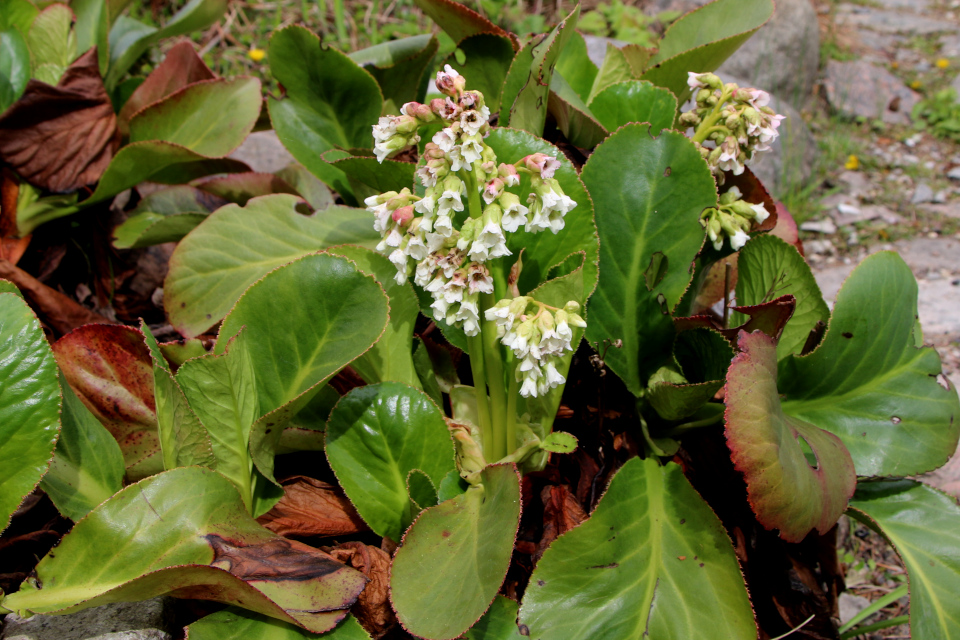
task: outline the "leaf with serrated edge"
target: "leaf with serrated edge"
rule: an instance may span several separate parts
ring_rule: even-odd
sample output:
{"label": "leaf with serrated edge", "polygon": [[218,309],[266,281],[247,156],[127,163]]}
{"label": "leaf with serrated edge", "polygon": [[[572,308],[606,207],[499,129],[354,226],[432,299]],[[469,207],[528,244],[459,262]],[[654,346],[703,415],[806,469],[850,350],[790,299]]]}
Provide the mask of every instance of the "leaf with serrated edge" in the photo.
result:
{"label": "leaf with serrated edge", "polygon": [[452,52],[445,62],[453,67],[465,78],[467,88],[483,93],[485,104],[493,114],[500,110],[500,96],[507,73],[514,58],[513,44],[508,37],[489,33],[482,33],[468,37],[458,44],[458,51],[462,53],[464,62],[460,63]]}
{"label": "leaf with serrated edge", "polygon": [[5,597],[2,607],[23,613],[68,613],[117,601],[137,601],[169,593],[238,605],[322,633],[339,623],[368,581],[362,574],[339,563],[316,549],[272,534],[244,512],[242,501],[233,484],[218,473],[198,467],[185,467],[166,472],[127,487],[79,521],[54,551],[41,560],[35,569],[40,590],[25,583],[18,592]]}
{"label": "leaf with serrated edge", "polygon": [[455,469],[453,445],[442,413],[423,392],[400,383],[386,382],[355,389],[343,397],[331,413],[326,432],[326,451],[328,460],[341,485],[362,518],[377,534],[398,541],[417,513],[412,511],[406,482],[411,471],[419,470],[429,478],[435,487],[439,486],[445,475]]}
{"label": "leaf with serrated edge", "polygon": [[644,81],[632,80],[612,84],[596,95],[589,104],[590,110],[599,122],[607,129],[613,131],[629,122],[651,122],[651,135],[659,135],[661,130],[672,128],[677,106],[676,98],[667,90]]}
{"label": "leaf with serrated edge", "polygon": [[661,467],[655,459],[632,458],[617,473],[589,520],[555,540],[537,564],[521,605],[520,622],[528,628],[530,637],[542,640],[622,640],[628,638],[696,638],[706,640],[754,638],[757,632],[748,596],[733,548],[720,521],[687,481],[678,465],[671,463]]}
{"label": "leaf with serrated edge", "polygon": [[498,595],[495,599],[490,608],[484,615],[464,636],[465,640],[523,640],[524,636],[520,632],[517,622],[519,606],[517,602],[503,596]]}
{"label": "leaf with serrated edge", "polygon": [[859,476],[899,476],[919,474],[940,467],[956,449],[960,430],[960,404],[955,387],[943,376],[940,358],[934,348],[914,346],[918,292],[916,280],[903,259],[893,252],[880,252],[865,259],[849,276],[838,294],[828,329],[820,346],[808,356],[791,356],[781,361],[779,374],[784,413],[834,433],[846,444]]}
{"label": "leaf with serrated edge", "polygon": [[428,71],[432,64],[439,46],[436,36],[425,34],[389,41],[349,54],[350,58],[359,64],[375,78],[381,89],[385,101],[391,101],[398,107],[410,101],[423,101],[429,79]]}
{"label": "leaf with serrated edge", "polygon": [[404,536],[402,545],[395,555],[391,573],[391,599],[401,625],[412,634],[432,640],[451,640],[460,636],[476,622],[490,606],[502,584],[510,563],[521,510],[519,475],[514,465],[499,464],[486,467],[480,474],[480,484],[470,487],[465,493],[422,512]]}
{"label": "leaf with serrated edge", "polygon": [[456,42],[460,42],[471,36],[484,33],[488,33],[514,39],[514,36],[488,20],[476,12],[461,4],[452,0],[415,0],[417,6],[449,35]]}
{"label": "leaf with serrated edge", "polygon": [[[605,361],[634,394],[638,394],[649,376],[668,358],[673,330],[670,317],[663,314],[676,306],[691,280],[691,264],[702,246],[705,234],[698,218],[703,209],[716,204],[716,190],[714,180],[693,143],[680,133],[668,130],[653,139],[646,124],[630,124],[619,129],[596,149],[584,167],[581,176],[593,199],[600,239],[600,259],[603,264],[597,289],[589,302],[587,336],[591,342],[622,339],[624,347],[608,349]],[[666,258],[665,276],[649,290],[644,275],[657,253]],[[663,306],[657,299],[663,295]]]}
{"label": "leaf with serrated edge", "polygon": [[372,247],[381,239],[374,230],[372,213],[336,205],[307,217],[297,212],[299,199],[291,195],[277,194],[250,200],[246,206],[228,205],[216,211],[179,243],[170,260],[170,269],[164,284],[164,304],[172,324],[186,337],[196,337],[222,319],[247,288],[271,270],[328,246],[351,243]]}
{"label": "leaf with serrated edge", "polygon": [[35,314],[20,297],[12,293],[0,293],[0,459],[3,463],[0,467],[0,531],[6,528],[12,515],[26,495],[34,489],[47,469],[56,444],[60,427],[59,412],[61,403],[56,362]]}
{"label": "leaf with serrated edge", "polygon": [[230,607],[223,610],[206,616],[186,627],[186,640],[321,640],[371,640],[370,636],[363,629],[353,616],[349,616],[333,630],[318,636],[300,628],[272,618],[236,607]]}
{"label": "leaf with serrated edge", "polygon": [[954,498],[914,480],[901,480],[861,483],[850,505],[849,514],[882,534],[895,548],[906,568],[910,592],[910,631],[913,638],[960,638],[960,603],[956,597],[960,590],[960,508]]}
{"label": "leaf with serrated edge", "polygon": [[[777,384],[776,346],[772,338],[759,331],[752,333],[741,332],[738,343],[741,352],[734,359],[729,368],[725,390],[725,434],[735,467],[744,475],[750,504],[760,523],[768,529],[779,529],[781,538],[789,542],[800,542],[814,527],[822,536],[837,523],[857,485],[852,459],[838,437],[816,426],[785,414],[781,407]],[[806,457],[799,439],[805,440],[815,457],[813,461]]]}

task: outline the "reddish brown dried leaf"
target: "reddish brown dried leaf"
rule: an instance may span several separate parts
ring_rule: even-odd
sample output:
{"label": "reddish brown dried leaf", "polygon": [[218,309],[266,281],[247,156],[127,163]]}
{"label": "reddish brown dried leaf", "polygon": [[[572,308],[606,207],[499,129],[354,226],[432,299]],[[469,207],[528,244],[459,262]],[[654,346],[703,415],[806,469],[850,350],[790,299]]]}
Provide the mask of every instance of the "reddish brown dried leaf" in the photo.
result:
{"label": "reddish brown dried leaf", "polygon": [[0,277],[14,283],[22,292],[44,322],[58,334],[65,334],[82,325],[93,323],[110,323],[110,320],[81,305],[65,295],[41,282],[26,272],[4,259],[0,259]]}
{"label": "reddish brown dried leaf", "polygon": [[291,185],[281,178],[273,174],[267,173],[247,172],[202,179],[194,182],[193,186],[202,191],[245,207],[250,198],[277,193],[300,195]]}
{"label": "reddish brown dried leaf", "polygon": [[544,505],[543,534],[537,548],[536,558],[540,557],[550,544],[558,537],[586,520],[587,516],[579,501],[566,485],[552,486],[545,487],[541,492],[541,499]]}
{"label": "reddish brown dried leaf", "polygon": [[19,191],[19,183],[14,173],[9,169],[5,167],[0,170],[0,259],[4,259],[14,265],[19,261],[30,242],[30,235],[19,239],[16,220],[17,206]]}
{"label": "reddish brown dried leaf", "polygon": [[99,73],[96,48],[92,48],[69,66],[56,87],[31,79],[22,97],[0,117],[0,159],[9,164],[21,177],[35,185],[54,192],[66,192],[98,181],[121,143],[116,117]]}
{"label": "reddish brown dried leaf", "polygon": [[725,174],[724,191],[735,185],[742,192],[742,199],[751,204],[763,204],[770,215],[763,223],[756,227],[753,231],[770,231],[776,226],[778,218],[778,209],[773,199],[760,181],[748,166],[741,175],[736,176],[729,172]]}
{"label": "reddish brown dried leaf", "polygon": [[351,610],[353,614],[368,633],[375,638],[380,638],[387,634],[398,622],[389,602],[389,580],[391,557],[381,549],[358,542],[347,542],[328,550],[331,556],[337,560],[364,573],[370,581]]}
{"label": "reddish brown dried leaf", "polygon": [[81,400],[111,433],[120,445],[128,468],[159,452],[155,407],[153,365],[142,334],[135,328],[119,325],[90,324],[82,327],[65,336],[53,345],[54,354],[68,382]]}
{"label": "reddish brown dried leaf", "polygon": [[132,94],[119,113],[119,126],[124,135],[128,132],[130,119],[141,109],[193,83],[216,78],[216,76],[196,53],[191,42],[186,39],[173,47],[161,63]]}
{"label": "reddish brown dried leaf", "polygon": [[259,523],[276,534],[286,536],[320,537],[348,535],[369,529],[341,490],[327,483],[304,476],[295,476],[284,481],[284,496],[270,511],[258,518]]}
{"label": "reddish brown dried leaf", "polygon": [[736,348],[738,335],[741,331],[751,332],[759,330],[775,340],[778,340],[786,324],[791,317],[795,309],[796,301],[792,295],[786,295],[763,304],[750,306],[732,307],[732,309],[751,317],[748,321],[739,327],[731,328],[724,328],[721,321],[713,316],[703,315],[675,318],[674,325],[678,332],[699,328],[706,328],[718,331]]}

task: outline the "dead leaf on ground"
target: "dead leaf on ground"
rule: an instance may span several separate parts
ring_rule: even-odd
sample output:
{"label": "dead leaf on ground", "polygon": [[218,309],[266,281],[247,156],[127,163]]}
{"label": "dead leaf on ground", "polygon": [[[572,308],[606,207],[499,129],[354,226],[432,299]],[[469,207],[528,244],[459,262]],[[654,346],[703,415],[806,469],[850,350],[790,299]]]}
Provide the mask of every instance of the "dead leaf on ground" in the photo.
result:
{"label": "dead leaf on ground", "polygon": [[588,517],[576,496],[566,484],[558,486],[546,486],[541,492],[541,499],[544,505],[544,514],[543,535],[538,545],[536,558],[540,557],[549,545],[558,537],[583,522]]}
{"label": "dead leaf on ground", "polygon": [[69,66],[56,87],[31,78],[21,98],[0,117],[0,159],[7,163],[24,179],[35,185],[54,192],[64,192],[97,182],[110,162],[120,143],[116,116],[100,75],[96,48],[92,48]]}
{"label": "dead leaf on ground", "polygon": [[390,556],[379,548],[357,542],[347,542],[332,548],[324,548],[333,558],[364,573],[370,580],[351,611],[365,630],[375,638],[382,638],[396,625],[397,621],[389,602],[389,574],[391,562]]}
{"label": "dead leaf on ground", "polygon": [[320,537],[348,535],[369,529],[341,490],[327,483],[304,476],[295,476],[284,481],[284,496],[270,511],[258,518],[259,523],[276,534],[286,536]]}

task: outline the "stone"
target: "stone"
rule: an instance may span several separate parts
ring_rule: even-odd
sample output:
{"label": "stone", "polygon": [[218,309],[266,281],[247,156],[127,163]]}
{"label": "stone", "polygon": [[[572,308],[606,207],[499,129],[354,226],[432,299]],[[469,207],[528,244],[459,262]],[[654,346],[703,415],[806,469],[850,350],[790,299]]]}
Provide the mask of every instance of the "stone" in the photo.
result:
{"label": "stone", "polygon": [[173,638],[174,615],[171,604],[174,600],[170,598],[155,598],[147,601],[128,603],[116,603],[88,609],[76,613],[58,616],[50,615],[37,615],[27,618],[21,618],[14,614],[7,614],[0,640],[169,640]]}
{"label": "stone", "polygon": [[960,219],[960,202],[942,203],[923,204],[920,208],[924,211],[955,219]]}
{"label": "stone", "polygon": [[832,222],[828,220],[824,220],[820,221],[810,221],[802,223],[800,227],[800,230],[825,234],[832,234],[836,233],[837,229],[836,225]]}
{"label": "stone", "polygon": [[864,597],[848,593],[841,593],[838,599],[840,622],[844,624],[851,619],[861,611],[870,605],[870,600]]}
{"label": "stone", "polygon": [[608,43],[620,48],[624,47],[629,43],[615,39],[591,35],[587,34],[583,34],[587,49],[588,58],[599,68],[602,64],[605,57]]}
{"label": "stone", "polygon": [[251,133],[240,147],[231,153],[228,157],[246,163],[254,172],[273,173],[281,170],[294,161],[293,157],[280,142],[275,132],[271,130]]}
{"label": "stone", "polygon": [[911,204],[916,204],[927,203],[933,201],[935,195],[932,188],[926,182],[919,182],[916,187],[913,195],[911,199]]}
{"label": "stone", "polygon": [[[779,128],[779,137],[771,145],[771,150],[757,155],[748,165],[775,198],[781,198],[792,190],[801,188],[808,183],[818,160],[819,148],[815,139],[799,112],[786,101],[775,95],[771,95],[770,107],[780,114],[787,116]],[[746,84],[734,79],[730,79],[742,86]]]}
{"label": "stone", "polygon": [[960,33],[952,33],[940,37],[940,55],[948,58],[960,56]]}
{"label": "stone", "polygon": [[952,168],[948,171],[946,175],[949,179],[956,180],[960,180],[960,165]]}
{"label": "stone", "polygon": [[871,184],[866,174],[862,172],[846,170],[839,175],[837,179],[841,182],[845,184],[850,195],[854,197],[859,197],[864,195],[871,189]]}
{"label": "stone", "polygon": [[895,124],[909,124],[911,111],[919,99],[918,95],[904,85],[902,81],[887,70],[864,61],[845,62],[830,60],[827,65],[824,83],[828,101],[835,110],[849,117],[862,117],[870,119],[881,119],[885,122]]}
{"label": "stone", "polygon": [[946,190],[940,190],[935,193],[933,197],[932,202],[936,204],[945,204],[948,200],[949,192]]}
{"label": "stone", "polygon": [[929,6],[930,0],[873,0],[873,3],[885,9],[902,9],[921,10],[926,8]]}
{"label": "stone", "polygon": [[835,19],[837,25],[856,29],[864,28],[883,33],[896,33],[908,35],[930,35],[954,30],[953,26],[946,22],[920,16],[916,14],[857,5],[841,4],[838,8]]}

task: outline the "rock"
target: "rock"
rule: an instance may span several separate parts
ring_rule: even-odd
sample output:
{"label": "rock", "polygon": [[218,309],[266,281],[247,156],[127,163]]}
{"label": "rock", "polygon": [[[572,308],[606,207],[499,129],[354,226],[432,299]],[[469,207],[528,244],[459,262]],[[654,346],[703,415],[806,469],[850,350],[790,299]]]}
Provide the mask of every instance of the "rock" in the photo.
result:
{"label": "rock", "polygon": [[930,202],[934,199],[934,193],[931,187],[926,182],[919,182],[917,185],[911,200],[911,204],[918,204]]}
{"label": "rock", "polygon": [[21,618],[14,614],[7,615],[3,632],[0,636],[3,640],[171,640],[174,621],[170,598],[155,598],[144,602],[110,604],[81,611],[77,613],[59,616],[49,615],[37,615],[27,618]]}
{"label": "rock", "polygon": [[857,171],[852,171],[848,170],[841,173],[838,177],[839,181],[847,185],[847,189],[851,197],[859,197],[864,195],[869,191],[871,184],[865,173]]}
{"label": "rock", "polygon": [[836,225],[832,222],[828,220],[824,220],[820,221],[810,221],[802,223],[800,227],[800,230],[825,234],[832,234],[836,233],[837,229]]}
{"label": "rock", "polygon": [[771,146],[771,151],[757,155],[748,165],[775,198],[781,198],[792,189],[796,189],[805,185],[810,179],[819,156],[819,149],[816,141],[799,112],[778,96],[772,95],[770,105],[776,112],[788,116],[779,127],[780,136]]}
{"label": "rock", "polygon": [[[816,13],[810,0],[777,0],[774,16],[769,21],[721,66],[718,72],[721,76],[730,75],[747,80],[746,85],[762,89],[777,95],[797,108],[803,108],[813,96],[813,87],[817,78],[819,62],[819,29]],[[688,11],[706,4],[709,0],[654,0],[651,4],[654,12],[668,10]]]}
{"label": "rock", "polygon": [[947,202],[949,193],[947,190],[940,190],[935,193],[933,197],[932,202],[936,204],[943,204]]}
{"label": "rock", "polygon": [[827,65],[824,83],[828,100],[832,107],[844,115],[872,119],[881,119],[885,122],[897,124],[909,124],[912,108],[919,100],[919,96],[908,88],[895,76],[886,70],[863,61],[842,62],[831,59]]}
{"label": "rock", "polygon": [[940,55],[949,58],[960,56],[960,33],[952,33],[940,37]]}
{"label": "rock", "polygon": [[626,46],[629,43],[615,39],[585,34],[583,35],[587,48],[587,53],[589,58],[597,67],[601,67],[605,57],[608,43],[613,44],[619,48]]}
{"label": "rock", "polygon": [[951,83],[949,87],[955,91],[958,97],[960,94],[960,75],[958,75]]}
{"label": "rock", "polygon": [[956,180],[960,180],[960,166],[956,166],[949,170],[946,175],[949,179]]}
{"label": "rock", "polygon": [[886,9],[904,9],[921,10],[928,7],[930,0],[873,0],[874,4]]}
{"label": "rock", "polygon": [[837,25],[856,29],[865,28],[884,33],[899,33],[909,35],[927,35],[954,30],[953,26],[946,22],[924,17],[911,13],[881,9],[859,5],[841,4],[838,8],[835,19]]}
{"label": "rock", "polygon": [[844,624],[865,608],[870,605],[870,600],[862,596],[859,596],[848,593],[841,593],[838,600],[840,619],[841,624]]}
{"label": "rock", "polygon": [[831,255],[835,253],[835,249],[832,243],[828,240],[810,240],[803,243],[808,254],[823,255]]}
{"label": "rock", "polygon": [[950,203],[941,203],[925,204],[920,208],[927,212],[934,213],[943,216],[956,219],[960,219],[960,202],[954,202]]}
{"label": "rock", "polygon": [[271,130],[251,133],[241,146],[229,155],[230,158],[244,162],[250,166],[252,170],[257,172],[272,173],[279,171],[294,161],[293,157],[280,142],[275,132]]}

